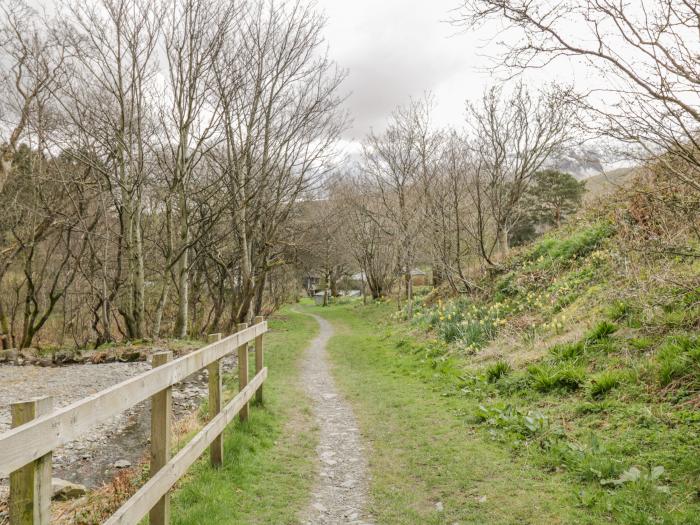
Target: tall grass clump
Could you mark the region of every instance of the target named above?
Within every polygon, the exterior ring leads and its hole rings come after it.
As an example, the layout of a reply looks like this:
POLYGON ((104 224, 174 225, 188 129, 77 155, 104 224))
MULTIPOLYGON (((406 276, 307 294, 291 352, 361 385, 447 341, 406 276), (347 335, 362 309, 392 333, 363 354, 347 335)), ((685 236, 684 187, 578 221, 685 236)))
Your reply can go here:
POLYGON ((562 391, 573 391, 578 389, 584 384, 586 377, 586 373, 584 369, 570 364, 550 364, 544 363, 542 364, 530 366, 528 370, 532 387, 536 390, 541 392, 562 391))

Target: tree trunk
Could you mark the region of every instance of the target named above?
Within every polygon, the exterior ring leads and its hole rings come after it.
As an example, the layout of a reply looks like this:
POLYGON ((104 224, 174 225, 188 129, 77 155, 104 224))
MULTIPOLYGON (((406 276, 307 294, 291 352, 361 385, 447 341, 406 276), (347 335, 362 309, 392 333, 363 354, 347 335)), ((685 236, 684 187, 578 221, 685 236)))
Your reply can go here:
POLYGON ((187 203, 183 188, 180 194, 180 246, 182 253, 178 263, 179 307, 176 322, 176 337, 181 338, 187 337, 188 332, 189 292, 189 229, 186 205, 187 203))
POLYGON ((502 258, 506 257, 509 251, 508 233, 508 229, 500 225, 497 232, 497 237, 499 252, 502 258))

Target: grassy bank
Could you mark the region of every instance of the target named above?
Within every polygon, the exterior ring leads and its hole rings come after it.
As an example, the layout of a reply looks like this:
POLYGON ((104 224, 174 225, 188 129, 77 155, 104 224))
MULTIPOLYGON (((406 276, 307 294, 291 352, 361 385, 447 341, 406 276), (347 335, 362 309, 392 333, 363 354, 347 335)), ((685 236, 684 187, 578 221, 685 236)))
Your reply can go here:
POLYGON ((265 385, 265 407, 252 406, 250 421, 244 424, 237 421, 229 426, 225 433, 225 457, 223 469, 213 470, 208 466, 208 456, 201 459, 179 485, 173 496, 173 524, 289 524, 298 523, 296 516, 308 504, 309 492, 315 476, 315 437, 308 401, 296 382, 299 360, 304 350, 317 331, 317 323, 311 318, 286 309, 270 320, 271 333, 266 338, 266 364, 269 369, 269 377, 265 385))
POLYGON ((479 291, 452 299, 427 296, 412 323, 414 331, 431 340, 425 344, 408 341, 406 347, 424 357, 426 364, 453 378, 455 394, 478 401, 479 406, 470 413, 473 428, 545 473, 562 472, 579 504, 595 520, 629 524, 700 524, 700 437, 700 339, 697 332, 700 315, 700 264, 697 258, 641 251, 611 222, 596 220, 556 231, 508 258, 500 274, 485 277, 478 283, 479 291))
POLYGON ((600 523, 578 506, 574 491, 561 474, 544 472, 536 466, 512 455, 508 449, 490 439, 470 422, 470 415, 478 409, 479 401, 470 396, 455 396, 452 376, 429 364, 422 353, 416 351, 404 327, 386 322, 393 310, 391 306, 350 304, 326 308, 306 307, 333 322, 336 334, 329 344, 335 378, 354 408, 364 438, 368 444, 371 481, 369 509, 379 524, 431 524, 600 523))

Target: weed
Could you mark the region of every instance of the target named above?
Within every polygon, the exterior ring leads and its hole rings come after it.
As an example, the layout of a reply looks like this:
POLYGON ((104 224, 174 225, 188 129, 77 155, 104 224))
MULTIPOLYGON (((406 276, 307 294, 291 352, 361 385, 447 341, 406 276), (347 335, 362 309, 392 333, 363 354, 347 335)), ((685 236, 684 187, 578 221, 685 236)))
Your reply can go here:
POLYGON ((505 361, 499 361, 489 366, 486 370, 487 381, 491 383, 498 381, 502 377, 508 374, 512 369, 509 363, 505 361))
POLYGON ((533 388, 541 392, 548 392, 557 390, 572 391, 581 387, 585 381, 586 374, 584 369, 570 364, 559 364, 557 365, 545 364, 529 366, 528 372, 530 376, 533 388))
POLYGON ((596 327, 589 331, 585 338, 586 344, 591 345, 599 342, 609 338, 611 335, 617 331, 617 326, 607 321, 601 321, 596 327))
POLYGON ((605 371, 593 377, 589 387, 589 392, 592 397, 598 399, 604 396, 613 389, 617 387, 623 382, 624 374, 618 370, 608 370, 610 371, 605 371))
POLYGON ((700 339, 696 338, 675 336, 670 338, 661 346, 657 355, 658 368, 658 379, 661 386, 666 386, 676 379, 691 374, 700 375, 700 370, 698 366, 700 363, 700 339))
POLYGON ((563 361, 572 360, 581 357, 585 351, 585 345, 581 342, 572 343, 556 345, 549 350, 550 355, 557 361, 563 361))
POLYGON ((653 340, 647 337, 638 337, 636 338, 632 338, 627 341, 630 346, 635 349, 640 350, 645 350, 649 348, 653 345, 653 340))

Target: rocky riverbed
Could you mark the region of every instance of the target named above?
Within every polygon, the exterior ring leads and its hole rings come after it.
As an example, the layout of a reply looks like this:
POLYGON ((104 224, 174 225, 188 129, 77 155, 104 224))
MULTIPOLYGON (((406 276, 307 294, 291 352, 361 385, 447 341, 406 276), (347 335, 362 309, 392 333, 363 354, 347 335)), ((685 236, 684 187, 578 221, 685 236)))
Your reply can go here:
MULTIPOLYGON (((120 469, 138 463, 147 449, 150 430, 149 402, 144 402, 131 408, 110 420, 97 425, 88 433, 77 440, 55 450, 53 456, 54 476, 90 487, 95 488, 110 480, 120 469)), ((11 421, 10 403, 42 396, 52 396, 56 408, 65 406, 150 369, 151 365, 147 362, 116 362, 104 364, 76 364, 55 367, 0 365, 0 433, 9 429, 11 421)), ((194 374, 173 388, 174 415, 176 419, 183 418, 197 408, 207 393, 207 375, 205 370, 194 374)), ((235 356, 230 356, 224 360, 224 369, 229 370, 236 366, 235 356)), ((0 501, 6 493, 7 479, 0 479, 0 501)))

